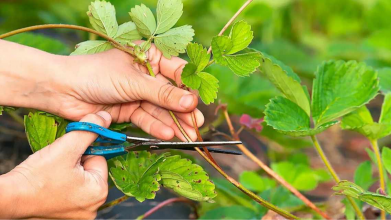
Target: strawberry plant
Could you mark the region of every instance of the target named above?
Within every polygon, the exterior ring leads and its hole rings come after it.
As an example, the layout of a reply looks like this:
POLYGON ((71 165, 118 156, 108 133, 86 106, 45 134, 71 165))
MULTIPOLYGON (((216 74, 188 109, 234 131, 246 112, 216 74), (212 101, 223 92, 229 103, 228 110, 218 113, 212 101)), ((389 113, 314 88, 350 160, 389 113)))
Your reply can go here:
MULTIPOLYGON (((385 211, 389 211, 388 206, 391 201, 387 196, 366 192, 360 187, 347 181, 342 181, 332 167, 315 136, 333 125, 340 123, 339 118, 343 117, 341 125, 343 129, 353 130, 361 133, 371 141, 374 151, 373 161, 378 165, 380 180, 380 190, 385 191, 385 180, 382 162, 389 161, 385 152, 381 158, 377 140, 390 134, 388 119, 390 97, 387 91, 389 76, 383 73, 380 78, 381 90, 386 93, 379 122, 374 122, 370 113, 365 105, 376 96, 379 90, 378 72, 364 64, 353 61, 331 61, 325 62, 319 66, 315 74, 315 78, 313 82, 312 100, 308 94, 307 88, 300 85, 300 78, 292 72, 284 69, 266 55, 263 55, 261 68, 261 72, 281 91, 283 95, 272 99, 265 109, 265 121, 278 132, 292 136, 310 136, 318 153, 337 184, 333 189, 337 191, 339 195, 345 195, 349 202, 344 201, 348 211, 354 209, 358 217, 364 219, 363 215, 354 198, 368 203, 382 210, 382 218, 385 219, 385 211)), ((374 183, 371 174, 367 175, 365 181, 360 181, 364 172, 371 170, 370 164, 366 165, 362 164, 357 170, 355 179, 367 189, 374 183)), ((388 148, 383 148, 386 153, 388 148)))
MULTIPOLYGON (((208 105, 215 102, 220 87, 226 88, 218 94, 229 106, 231 112, 239 114, 248 113, 240 118, 241 129, 236 131, 230 119, 226 105, 220 105, 221 119, 226 120, 231 136, 219 133, 228 139, 239 140, 239 133, 246 129, 259 133, 264 137, 289 149, 309 146, 312 142, 330 174, 321 169, 312 169, 307 157, 302 154, 288 155, 281 161, 272 161, 269 167, 243 145, 237 146, 242 152, 261 168, 262 172, 244 171, 237 181, 224 172, 207 151, 203 152, 196 148, 199 154, 217 170, 226 180, 216 179, 213 183, 206 171, 195 162, 183 155, 166 153, 158 154, 145 151, 133 152, 108 160, 109 173, 112 184, 124 193, 122 197, 103 205, 101 209, 115 205, 131 197, 141 202, 155 198, 157 191, 164 187, 186 198, 178 198, 170 202, 192 200, 201 202, 201 219, 222 218, 268 218, 274 213, 290 219, 297 218, 288 212, 308 207, 324 219, 331 219, 328 215, 304 196, 302 192, 310 191, 332 178, 336 181, 335 194, 346 196, 344 200, 346 218, 364 218, 362 211, 364 202, 384 211, 381 218, 385 219, 385 212, 390 212, 390 201, 391 185, 387 175, 391 173, 391 151, 387 148, 379 149, 378 140, 390 134, 391 79, 389 67, 378 71, 361 62, 328 60, 318 66, 313 80, 311 93, 294 71, 272 56, 249 47, 254 37, 253 28, 244 20, 233 22, 236 18, 252 0, 247 1, 229 21, 218 35, 208 39, 209 48, 192 40, 196 33, 190 25, 175 26, 183 14, 182 0, 157 0, 156 13, 143 4, 130 8, 128 22, 119 24, 116 17, 116 10, 111 3, 101 0, 95 0, 88 6, 87 15, 92 29, 80 26, 55 24, 41 25, 20 29, 0 36, 42 49, 46 47, 39 42, 51 42, 52 53, 69 53, 73 56, 98 53, 116 48, 129 54, 138 63, 145 66, 151 76, 156 76, 148 60, 148 51, 153 43, 167 59, 186 53, 189 62, 184 67, 181 78, 183 84, 175 86, 189 90, 197 90, 202 101, 208 105), (375 193, 368 190, 375 182, 370 161, 363 162, 356 170, 353 182, 341 181, 325 155, 316 136, 331 127, 338 125, 343 129, 356 131, 368 138, 372 144, 373 150, 367 151, 373 163, 377 165, 379 171, 380 189, 375 193), (35 41, 23 41, 23 37, 32 35, 24 32, 46 28, 65 28, 85 31, 100 37, 79 43, 71 53, 57 41, 49 38, 41 37, 35 41), (375 123, 369 110, 365 105, 377 95, 379 88, 385 96, 379 121, 375 123), (268 177, 262 176, 264 170, 268 177)), ((43 112, 33 110, 23 118, 27 137, 33 153, 40 150, 64 134, 68 120, 43 112)), ((174 113, 169 113, 186 140, 191 141, 174 113)), ((110 129, 120 131, 128 129, 130 124, 112 124, 110 129)), ((310 63, 294 69, 305 69, 306 75, 314 62, 308 57, 310 63)), ((0 112, 13 112, 13 108, 0 106, 0 112)), ((198 128, 194 126, 199 140, 203 141, 198 128)), ((266 45, 261 47, 269 53, 274 51, 266 45)), ((265 31, 263 40, 269 40, 270 34, 265 31)), ((196 125, 195 118, 193 112, 193 124, 196 125)), ((149 212, 139 218, 148 217, 149 212)), ((292 46, 293 54, 298 53, 292 46)), ((276 3, 277 8, 282 6, 276 3)))
MULTIPOLYGON (((125 52, 134 57, 136 62, 146 66, 151 76, 156 76, 147 59, 147 53, 153 42, 163 54, 168 59, 186 51, 190 61, 184 68, 182 76, 183 85, 178 86, 198 90, 200 96, 205 104, 213 103, 217 96, 218 80, 205 69, 214 63, 229 67, 238 76, 247 76, 253 72, 259 67, 261 54, 253 49, 248 48, 253 38, 251 26, 244 21, 233 23, 229 36, 222 36, 222 32, 211 40, 213 56, 211 60, 211 51, 196 43, 191 43, 195 32, 190 25, 174 27, 182 14, 183 5, 181 0, 159 0, 157 4, 156 18, 150 9, 142 4, 131 9, 129 13, 131 21, 119 25, 116 19, 115 9, 111 3, 98 0, 90 4, 87 13, 91 25, 94 29, 71 25, 49 25, 35 26, 18 30, 0 36, 2 38, 27 31, 46 28, 65 28, 83 30, 97 35, 105 40, 89 40, 76 45, 76 49, 71 55, 93 54, 116 48, 125 52), (139 44, 135 42, 141 39, 145 40, 139 44)), ((215 186, 209 179, 209 175, 199 166, 177 155, 171 156, 167 153, 159 155, 141 151, 114 158, 108 161, 109 174, 114 185, 126 195, 101 207, 104 208, 109 207, 134 196, 140 203, 146 199, 153 199, 160 187, 166 187, 183 196, 196 201, 212 201, 216 197, 215 186)), ((41 112, 32 112, 24 117, 24 121, 27 137, 33 152, 40 150, 64 134, 64 129, 68 122, 64 119, 41 112)), ((260 204, 288 218, 292 219, 296 217, 262 199, 243 186, 225 173, 214 160, 205 148, 205 154, 196 148, 198 152, 226 178, 237 187, 260 204)), ((170 112, 172 117, 188 141, 191 141, 180 125, 174 113, 170 112)), ((239 11, 227 24, 228 27, 238 15, 251 1, 247 1, 239 11)), ((121 125, 114 125, 120 131, 121 125)))

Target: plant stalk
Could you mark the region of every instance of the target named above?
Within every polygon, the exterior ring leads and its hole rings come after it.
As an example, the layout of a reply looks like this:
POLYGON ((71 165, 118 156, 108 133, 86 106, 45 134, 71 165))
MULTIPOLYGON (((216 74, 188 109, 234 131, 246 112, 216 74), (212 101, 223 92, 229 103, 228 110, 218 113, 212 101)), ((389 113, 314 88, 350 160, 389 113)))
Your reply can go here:
MULTIPOLYGON (((340 179, 331 165, 325 154, 318 141, 314 135, 311 135, 311 138, 314 144, 315 148, 317 152, 321 158, 323 162, 327 168, 329 172, 335 181, 336 183, 340 182, 340 179)), ((346 197, 351 204, 356 213, 359 218, 359 219, 364 220, 365 218, 362 212, 354 200, 350 196, 346 196, 346 197)))
MULTIPOLYGON (((309 207, 326 219, 331 219, 327 214, 322 211, 314 204, 296 189, 271 169, 259 159, 252 153, 248 149, 247 147, 242 144, 238 144, 240 145, 236 145, 242 152, 254 162, 258 165, 270 176, 275 179, 282 185, 290 191, 301 200, 309 207)), ((222 110, 226 119, 227 124, 229 128, 230 132, 232 136, 235 141, 240 141, 238 134, 240 132, 236 132, 234 128, 226 107, 223 107, 222 110)))
POLYGON ((230 182, 236 187, 251 198, 252 199, 261 205, 271 210, 288 219, 297 219, 299 218, 277 207, 258 196, 243 186, 237 181, 231 177, 209 159, 199 148, 195 148, 200 155, 210 164, 225 178, 230 182))
MULTIPOLYGON (((219 33, 218 36, 221 36, 226 30, 240 14, 253 0, 247 0, 241 7, 231 18, 226 24, 223 28, 219 33)), ((210 46, 208 50, 208 54, 209 53, 212 51, 212 47, 210 46)))
POLYGON ((15 120, 15 121, 23 126, 24 126, 24 121, 23 117, 22 117, 14 111, 9 111, 7 112, 6 112, 11 118, 15 120))
POLYGON ((100 211, 107 208, 114 206, 125 201, 130 197, 126 195, 123 196, 110 202, 105 204, 100 207, 99 207, 98 211, 100 211))
POLYGON ((92 29, 86 27, 74 25, 64 24, 45 24, 43 25, 37 25, 19 29, 0 35, 0 39, 1 39, 15 35, 20 33, 37 30, 46 29, 62 28, 67 29, 71 29, 85 31, 103 38, 111 43, 114 47, 132 55, 134 55, 132 51, 129 50, 125 47, 116 41, 112 38, 104 34, 92 29))
MULTIPOLYGON (((375 154, 377 161, 379 175, 380 187, 385 193, 385 181, 383 167, 381 156, 377 140, 370 140, 371 144, 375 154)), ((381 220, 385 220, 386 218, 386 212, 383 210, 381 210, 381 220)))
POLYGON ((195 214, 197 219, 199 218, 196 204, 190 200, 185 198, 171 198, 160 203, 148 211, 144 214, 138 217, 137 220, 141 220, 146 218, 165 206, 166 206, 173 203, 180 202, 185 203, 191 206, 194 211, 195 214))

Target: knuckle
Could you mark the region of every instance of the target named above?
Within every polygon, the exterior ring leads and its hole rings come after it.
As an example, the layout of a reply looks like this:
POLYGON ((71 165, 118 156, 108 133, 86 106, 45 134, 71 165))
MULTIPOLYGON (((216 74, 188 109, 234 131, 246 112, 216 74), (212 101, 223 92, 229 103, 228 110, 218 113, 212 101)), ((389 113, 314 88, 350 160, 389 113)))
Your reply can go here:
POLYGON ((174 72, 174 77, 177 83, 179 83, 178 86, 181 82, 181 75, 185 66, 188 63, 186 62, 185 62, 180 65, 178 67, 174 72))
POLYGON ((165 84, 161 86, 158 93, 158 101, 161 103, 168 104, 166 105, 173 103, 174 99, 173 95, 172 94, 176 88, 170 84, 165 84))
POLYGON ((104 125, 104 119, 101 117, 95 114, 88 114, 82 121, 94 123, 100 125, 104 125))
POLYGON ((163 109, 157 106, 156 106, 151 113, 152 116, 156 118, 160 118, 158 117, 163 113, 163 109))

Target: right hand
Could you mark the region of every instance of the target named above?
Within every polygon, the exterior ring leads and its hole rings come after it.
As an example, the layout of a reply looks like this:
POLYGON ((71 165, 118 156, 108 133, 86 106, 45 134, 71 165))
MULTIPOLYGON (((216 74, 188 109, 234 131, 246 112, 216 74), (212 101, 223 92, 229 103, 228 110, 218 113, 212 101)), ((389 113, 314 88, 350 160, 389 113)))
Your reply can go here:
MULTIPOLYGON (((107 164, 105 158, 101 156, 82 156, 85 151, 98 136, 94 133, 83 131, 73 131, 58 139, 53 143, 31 155, 28 159, 19 165, 7 174, 0 176, 0 194, 2 194, 0 205, 0 218, 50 218, 73 219, 91 219, 95 218, 99 207, 105 202, 108 194, 108 173, 107 164)), ((111 122, 111 117, 109 113, 105 112, 99 112, 96 114, 90 114, 81 119, 81 121, 94 123, 107 128, 111 122)))

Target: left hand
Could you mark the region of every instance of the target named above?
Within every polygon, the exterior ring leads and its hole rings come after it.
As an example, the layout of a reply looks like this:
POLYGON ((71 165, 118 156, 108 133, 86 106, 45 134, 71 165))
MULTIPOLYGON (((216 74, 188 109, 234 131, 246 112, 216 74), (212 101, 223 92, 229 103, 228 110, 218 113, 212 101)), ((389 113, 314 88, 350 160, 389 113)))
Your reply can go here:
POLYGON ((92 55, 70 56, 59 56, 50 54, 31 48, 0 40, 0 45, 4 51, 0 53, 0 86, 5 92, 0 95, 0 105, 33 108, 49 112, 74 121, 78 121, 87 114, 96 113, 103 110, 110 113, 114 122, 120 123, 125 122, 131 122, 138 126, 148 133, 160 139, 168 140, 176 136, 185 140, 169 114, 168 109, 173 111, 186 131, 192 139, 196 140, 196 134, 192 125, 191 112, 195 111, 197 125, 202 126, 204 119, 202 113, 196 109, 198 102, 197 96, 188 91, 176 87, 170 84, 168 79, 174 80, 177 84, 181 85, 181 72, 187 62, 177 57, 166 59, 158 49, 153 45, 148 52, 148 59, 157 78, 148 75, 147 69, 143 66, 134 62, 133 57, 117 49, 112 49, 108 51, 92 55))
POLYGON ((165 77, 175 81, 179 85, 181 85, 181 72, 187 62, 177 57, 173 57, 169 60, 162 56, 161 52, 153 45, 148 52, 149 61, 157 78, 149 76, 147 68, 133 61, 133 57, 119 50, 114 49, 101 53, 92 55, 68 57, 70 64, 66 76, 78 80, 71 83, 70 88, 65 92, 59 110, 58 115, 74 120, 78 120, 85 115, 103 110, 109 112, 112 116, 114 121, 119 123, 126 122, 132 122, 146 132, 160 139, 168 140, 176 136, 185 140, 169 114, 168 109, 174 111, 185 130, 194 141, 197 137, 193 128, 190 112, 195 111, 198 126, 202 125, 204 121, 203 115, 196 107, 198 103, 197 96, 185 90, 173 86, 165 77))

